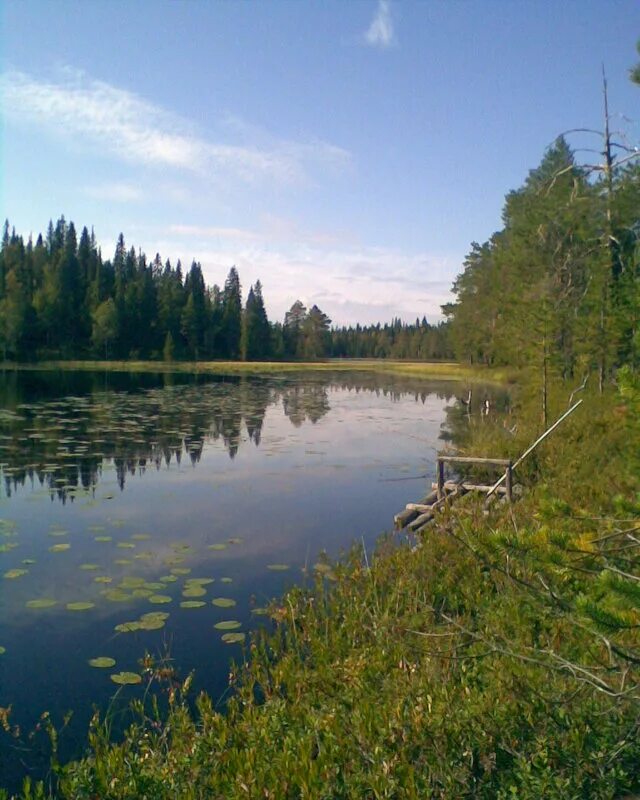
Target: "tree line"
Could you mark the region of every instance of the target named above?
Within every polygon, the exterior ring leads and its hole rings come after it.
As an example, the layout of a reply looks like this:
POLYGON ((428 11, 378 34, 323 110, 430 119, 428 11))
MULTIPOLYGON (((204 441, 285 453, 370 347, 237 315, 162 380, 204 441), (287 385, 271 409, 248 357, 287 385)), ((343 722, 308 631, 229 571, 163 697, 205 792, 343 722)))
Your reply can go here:
POLYGON ((206 286, 200 263, 194 261, 185 275, 180 260, 174 266, 157 255, 151 260, 133 247, 127 248, 120 233, 112 259, 104 260, 93 231, 84 226, 78 238, 76 227, 62 216, 55 225, 50 221, 46 235, 26 240, 5 222, 0 249, 0 353, 4 360, 29 360, 51 358, 194 359, 265 360, 352 357, 438 358, 446 355, 445 326, 431 326, 424 319, 411 326, 395 321, 390 325, 332 329, 330 318, 315 305, 308 309, 297 299, 281 323, 268 320, 260 280, 250 287, 244 303, 238 270, 232 266, 222 288, 206 286))
POLYGON ((527 369, 541 389, 545 417, 547 387, 552 380, 580 379, 597 374, 600 388, 613 377, 620 366, 627 365, 635 371, 640 364, 640 167, 631 148, 624 148, 617 154, 608 127, 602 134, 603 148, 602 163, 579 164, 565 137, 559 137, 546 151, 539 166, 530 172, 522 187, 506 195, 501 228, 482 244, 474 243, 453 286, 454 301, 442 307, 450 325, 451 345, 457 359, 471 363, 514 366, 527 369))

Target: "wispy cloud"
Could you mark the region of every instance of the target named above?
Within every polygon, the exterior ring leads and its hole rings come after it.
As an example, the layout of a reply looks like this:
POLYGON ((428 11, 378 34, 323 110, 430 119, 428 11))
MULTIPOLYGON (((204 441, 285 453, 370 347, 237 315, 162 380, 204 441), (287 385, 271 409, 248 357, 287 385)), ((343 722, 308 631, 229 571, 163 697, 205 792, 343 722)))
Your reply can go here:
POLYGON ((80 72, 66 70, 58 81, 40 81, 22 72, 10 71, 0 76, 0 91, 6 116, 19 122, 37 126, 75 143, 89 144, 117 158, 137 164, 175 168, 205 174, 225 173, 233 175, 246 183, 265 178, 285 183, 295 183, 308 179, 308 169, 315 164, 343 167, 350 162, 350 153, 339 146, 316 140, 301 142, 271 138, 267 146, 244 141, 241 145, 234 142, 216 141, 201 134, 185 120, 131 92, 91 78, 80 72))
POLYGON ((84 194, 95 199, 100 200, 112 201, 118 203, 136 203, 141 201, 144 197, 144 193, 140 187, 132 184, 115 182, 102 184, 86 186, 83 190, 84 194))
POLYGON ((364 40, 368 45, 382 49, 388 49, 396 42, 393 21, 389 0, 378 0, 377 7, 373 18, 367 30, 364 35, 364 40))
POLYGON ((396 316, 409 321, 425 315, 431 322, 441 318, 440 305, 450 300, 450 286, 460 264, 458 258, 422 253, 409 253, 396 249, 342 244, 333 246, 302 240, 277 241, 257 230, 183 225, 174 225, 169 230, 169 238, 160 242, 154 238, 154 246, 173 260, 184 255, 185 241, 182 237, 188 236, 189 256, 201 262, 207 282, 222 284, 230 267, 236 264, 245 288, 259 279, 263 282, 269 314, 274 319, 282 319, 285 312, 298 297, 308 305, 316 303, 338 324, 385 322, 396 316))

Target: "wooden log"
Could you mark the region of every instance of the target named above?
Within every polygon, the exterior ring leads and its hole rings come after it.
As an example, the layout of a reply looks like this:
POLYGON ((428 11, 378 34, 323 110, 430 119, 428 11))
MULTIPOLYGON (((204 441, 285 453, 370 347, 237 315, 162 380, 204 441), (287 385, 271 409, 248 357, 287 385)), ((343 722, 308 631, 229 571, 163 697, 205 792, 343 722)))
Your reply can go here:
POLYGON ((476 457, 458 456, 438 455, 438 461, 462 464, 478 464, 493 465, 503 467, 507 466, 510 462, 509 459, 492 458, 476 457))
MULTIPOLYGON (((452 481, 447 481, 444 485, 444 489, 450 492, 455 490, 459 486, 460 486, 467 491, 475 491, 488 492, 492 487, 491 485, 477 484, 466 482, 460 484, 452 481)), ((496 491, 504 494, 507 490, 503 487, 499 487, 496 491)), ((438 486, 434 482, 431 486, 438 486)))
POLYGON ((417 517, 419 513, 417 510, 407 508, 394 516, 394 521, 395 527, 399 529, 403 529, 417 517))
POLYGON ((394 516, 394 523, 397 528, 401 529, 405 527, 408 523, 413 521, 418 514, 425 509, 420 508, 416 508, 416 506, 430 506, 437 498, 437 491, 432 491, 418 503, 414 504, 409 503, 404 510, 394 516))
POLYGON ((435 513, 434 511, 429 511, 418 516, 407 526, 410 530, 415 531, 419 529, 425 525, 429 521, 433 520, 435 513))

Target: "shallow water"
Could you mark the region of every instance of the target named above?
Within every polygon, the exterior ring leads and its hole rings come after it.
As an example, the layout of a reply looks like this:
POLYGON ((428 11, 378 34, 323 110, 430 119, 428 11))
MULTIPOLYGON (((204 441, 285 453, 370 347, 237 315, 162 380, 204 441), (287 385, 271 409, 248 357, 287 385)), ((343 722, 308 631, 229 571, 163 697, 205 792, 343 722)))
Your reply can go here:
MULTIPOLYGON (((195 669, 195 686, 223 698, 231 659, 242 660, 243 643, 226 644, 216 623, 234 620, 241 624, 232 631, 247 632, 266 621, 252 612, 311 571, 321 550, 335 557, 357 540, 370 550, 381 533, 392 529, 393 514, 423 494, 434 473, 434 462, 455 385, 352 373, 257 378, 24 372, 0 374, 0 649, 0 707, 13 706, 12 719, 22 727, 21 738, 0 737, 0 785, 10 785, 40 765, 37 750, 26 737, 45 709, 58 721, 69 708, 75 712, 62 744, 69 755, 83 739, 93 705, 105 709, 119 688, 110 677, 122 671, 140 673, 139 660, 146 651, 156 655, 168 650, 183 675, 195 669), (156 610, 169 615, 144 629, 114 630, 156 610), (87 663, 100 656, 116 660, 113 666, 101 669, 87 663)), ((115 709, 144 690, 141 686, 120 688, 115 709)))

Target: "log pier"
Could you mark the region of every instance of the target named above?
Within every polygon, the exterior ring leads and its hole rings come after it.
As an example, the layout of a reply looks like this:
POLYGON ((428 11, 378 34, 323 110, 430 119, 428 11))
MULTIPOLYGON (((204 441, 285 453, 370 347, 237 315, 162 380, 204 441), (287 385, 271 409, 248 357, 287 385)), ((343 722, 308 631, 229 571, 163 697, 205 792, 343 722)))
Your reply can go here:
POLYGON ((470 492, 483 493, 489 498, 493 494, 501 495, 510 504, 513 500, 513 462, 508 459, 497 459, 439 454, 437 458, 437 481, 431 484, 432 491, 418 502, 407 503, 405 509, 395 515, 394 522, 397 529, 407 529, 413 532, 421 532, 435 517, 443 509, 470 492), (505 485, 476 484, 467 480, 454 481, 445 479, 445 467, 447 463, 457 465, 476 465, 497 468, 504 472, 499 484, 504 481, 505 485))
MULTIPOLYGON (((441 510, 470 492, 478 492, 486 494, 485 507, 499 495, 509 504, 513 503, 514 489, 520 490, 513 484, 513 471, 535 449, 571 414, 582 404, 582 399, 574 404, 566 411, 543 433, 525 451, 515 462, 509 459, 499 459, 441 454, 437 455, 437 481, 432 484, 432 491, 418 503, 408 503, 404 510, 395 515, 394 522, 397 529, 408 529, 414 532, 421 532, 441 510), (493 485, 476 484, 466 480, 450 481, 445 480, 445 463, 463 465, 474 465, 497 468, 502 474, 493 485)), ((573 398, 574 391, 570 398, 570 403, 573 398)))

